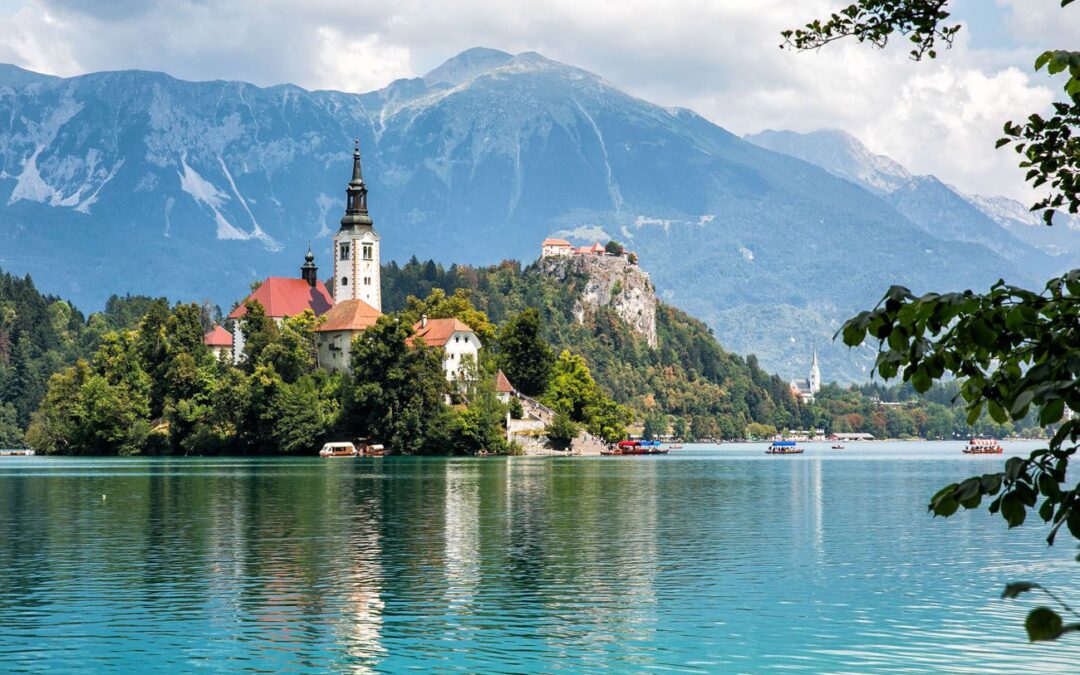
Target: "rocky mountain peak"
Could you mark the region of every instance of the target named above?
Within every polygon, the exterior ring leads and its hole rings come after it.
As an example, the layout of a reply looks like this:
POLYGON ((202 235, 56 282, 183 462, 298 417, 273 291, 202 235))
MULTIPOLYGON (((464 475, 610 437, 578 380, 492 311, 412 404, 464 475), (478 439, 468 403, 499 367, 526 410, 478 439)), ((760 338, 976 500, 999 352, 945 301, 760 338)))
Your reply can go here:
POLYGON ((422 79, 429 84, 437 84, 441 83, 457 86, 490 70, 504 65, 516 57, 509 53, 484 47, 476 47, 466 50, 449 59, 434 69, 425 74, 422 79))

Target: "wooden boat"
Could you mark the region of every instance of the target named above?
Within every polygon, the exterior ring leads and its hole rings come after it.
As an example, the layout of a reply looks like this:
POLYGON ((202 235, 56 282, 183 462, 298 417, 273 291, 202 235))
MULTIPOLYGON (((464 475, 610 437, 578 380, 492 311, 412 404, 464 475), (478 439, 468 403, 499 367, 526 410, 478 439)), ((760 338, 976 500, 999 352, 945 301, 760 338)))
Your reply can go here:
POLYGON ((623 454, 622 450, 618 446, 610 448, 604 449, 600 451, 600 454, 604 456, 614 456, 623 454))
POLYGON ((684 445, 680 444, 673 444, 667 447, 669 447, 669 449, 682 449, 684 445))
POLYGON ((664 447, 657 441, 648 441, 642 440, 638 441, 631 440, 621 441, 615 446, 617 451, 610 454, 633 455, 649 455, 668 454, 668 449, 664 447))
POLYGON ((969 442, 968 446, 963 449, 963 453, 968 454, 1003 454, 1003 448, 997 440, 989 439, 978 439, 972 438, 969 442))
POLYGON ((774 441, 765 452, 769 454, 785 455, 792 454, 802 454, 805 449, 798 447, 795 441, 774 441))
POLYGON ((355 457, 359 455, 357 448, 351 442, 331 442, 324 445, 319 452, 320 457, 328 458, 345 457, 355 457))
POLYGON ((386 455, 387 453, 383 445, 379 444, 375 444, 361 443, 358 448, 358 451, 361 456, 374 457, 381 457, 386 455))
POLYGON ((830 447, 833 449, 845 449, 845 446, 841 444, 835 444, 830 447))

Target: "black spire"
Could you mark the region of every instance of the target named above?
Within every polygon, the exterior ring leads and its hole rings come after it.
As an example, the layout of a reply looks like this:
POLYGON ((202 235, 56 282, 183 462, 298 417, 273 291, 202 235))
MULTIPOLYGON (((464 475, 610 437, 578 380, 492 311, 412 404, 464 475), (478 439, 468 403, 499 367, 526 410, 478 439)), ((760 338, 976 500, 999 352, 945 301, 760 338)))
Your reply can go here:
POLYGON ((317 267, 314 262, 314 255, 311 249, 311 245, 309 240, 308 249, 305 258, 305 262, 301 268, 301 278, 306 281, 311 287, 315 287, 317 283, 317 267))
POLYGON ((340 222, 342 229, 352 229, 357 226, 371 227, 373 223, 367 208, 367 189, 362 176, 360 151, 358 138, 356 139, 354 149, 352 178, 348 184, 347 191, 346 211, 340 222))

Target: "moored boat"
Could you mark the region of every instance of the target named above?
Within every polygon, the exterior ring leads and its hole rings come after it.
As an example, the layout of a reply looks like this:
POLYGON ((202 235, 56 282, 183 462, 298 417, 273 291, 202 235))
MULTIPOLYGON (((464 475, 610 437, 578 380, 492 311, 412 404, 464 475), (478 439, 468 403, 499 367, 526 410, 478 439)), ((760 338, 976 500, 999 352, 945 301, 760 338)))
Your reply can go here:
POLYGON ((963 453, 968 454, 1003 454, 1003 448, 997 440, 991 439, 980 439, 972 438, 969 442, 968 446, 963 449, 963 453))
POLYGON ((355 457, 359 455, 359 452, 352 442, 329 442, 324 445, 319 452, 319 456, 324 458, 347 457, 355 457))
POLYGON ((600 454, 639 455, 648 455, 667 454, 669 450, 657 441, 635 440, 625 440, 618 443, 613 451, 600 454))
POLYGON ((830 447, 833 449, 845 449, 845 446, 841 444, 835 444, 830 447))
POLYGON ((787 455, 788 454, 800 454, 804 452, 803 448, 798 447, 795 441, 774 441, 765 452, 769 454, 787 455))

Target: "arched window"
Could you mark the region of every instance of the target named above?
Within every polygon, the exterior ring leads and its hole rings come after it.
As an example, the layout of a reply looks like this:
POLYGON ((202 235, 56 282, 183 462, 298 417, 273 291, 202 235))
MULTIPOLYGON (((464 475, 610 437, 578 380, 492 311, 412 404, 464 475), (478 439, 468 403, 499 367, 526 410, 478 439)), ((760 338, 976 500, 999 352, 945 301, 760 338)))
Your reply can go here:
POLYGON ((348 278, 346 277, 342 277, 341 282, 341 286, 343 286, 343 287, 348 285, 348 278))

